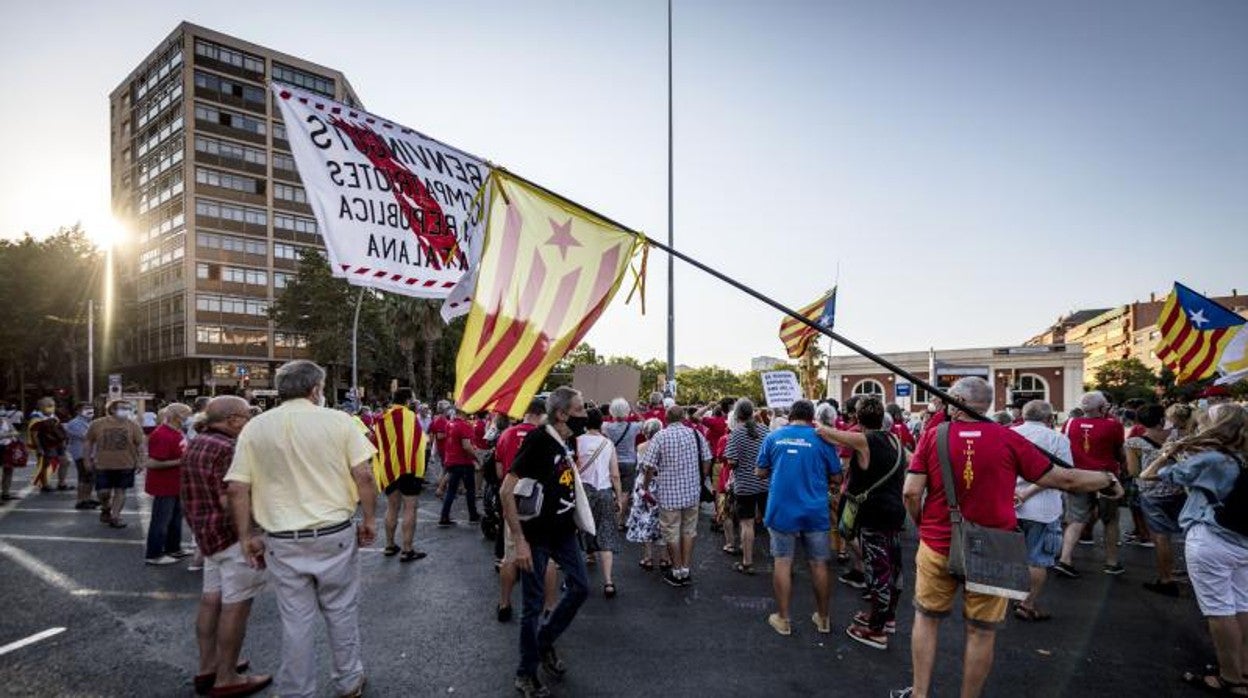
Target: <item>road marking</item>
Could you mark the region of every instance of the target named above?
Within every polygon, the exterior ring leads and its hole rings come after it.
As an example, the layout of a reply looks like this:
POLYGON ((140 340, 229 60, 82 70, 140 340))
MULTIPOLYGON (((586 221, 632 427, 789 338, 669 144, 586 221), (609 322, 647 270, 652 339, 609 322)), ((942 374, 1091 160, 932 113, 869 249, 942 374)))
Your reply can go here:
POLYGON ((202 598, 200 593, 190 593, 159 591, 135 591, 88 589, 78 589, 71 594, 80 597, 109 597, 140 598, 163 601, 193 599, 202 598))
POLYGON ((13 511, 20 511, 19 506, 22 501, 34 491, 33 485, 27 485, 26 487, 18 491, 18 495, 19 499, 9 501, 4 507, 0 508, 0 521, 13 511))
POLYGON ((4 655, 43 640, 65 632, 67 628, 61 627, 53 627, 25 638, 0 647, 0 656, 4 655))
MULTIPOLYGON (((84 514, 95 514, 98 518, 99 509, 84 510, 43 508, 33 507, 22 507, 9 510, 10 511, 20 513, 47 513, 73 515, 84 516, 84 514)), ((139 512, 123 511, 122 516, 139 516, 139 512)))
POLYGON ((6 556, 48 584, 61 590, 72 594, 81 587, 71 579, 23 550, 0 540, 0 553, 6 556))
POLYGON ((116 539, 61 536, 33 535, 34 534, 0 534, 0 539, 44 541, 62 542, 111 544, 134 545, 145 545, 145 541, 130 539, 116 539))

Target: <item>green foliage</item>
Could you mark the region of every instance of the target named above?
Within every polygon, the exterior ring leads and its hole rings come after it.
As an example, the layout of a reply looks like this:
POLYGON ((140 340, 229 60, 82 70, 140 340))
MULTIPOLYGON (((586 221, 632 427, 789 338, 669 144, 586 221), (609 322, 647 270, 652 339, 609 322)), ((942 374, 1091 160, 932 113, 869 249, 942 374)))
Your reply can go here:
POLYGON ((1138 398, 1156 401, 1161 381, 1143 362, 1135 358, 1112 360, 1097 369, 1094 374, 1093 389, 1104 392, 1114 404, 1120 404, 1129 399, 1138 398))

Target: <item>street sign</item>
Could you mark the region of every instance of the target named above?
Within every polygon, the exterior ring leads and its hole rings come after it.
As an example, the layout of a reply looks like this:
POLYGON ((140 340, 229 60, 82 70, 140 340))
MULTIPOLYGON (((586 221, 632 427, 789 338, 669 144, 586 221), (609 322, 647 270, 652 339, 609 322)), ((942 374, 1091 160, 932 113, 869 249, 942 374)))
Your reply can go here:
POLYGON ((898 397, 910 397, 912 394, 912 384, 910 383, 898 382, 895 387, 896 395, 898 397))

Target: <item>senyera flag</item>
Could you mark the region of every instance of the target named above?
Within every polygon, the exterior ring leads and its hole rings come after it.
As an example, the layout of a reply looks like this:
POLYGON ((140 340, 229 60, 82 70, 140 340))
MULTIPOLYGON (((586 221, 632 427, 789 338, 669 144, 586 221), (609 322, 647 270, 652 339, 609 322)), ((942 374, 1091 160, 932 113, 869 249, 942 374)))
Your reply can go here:
POLYGON ((504 172, 495 169, 486 192, 488 199, 485 236, 472 303, 457 359, 455 396, 457 404, 469 413, 488 409, 520 418, 554 364, 579 343, 612 300, 633 257, 644 245, 644 237, 610 222, 585 209, 504 172))
POLYGON ((378 453, 373 462, 375 480, 380 492, 403 475, 411 475, 423 479, 426 469, 426 450, 428 440, 420 425, 415 412, 401 405, 393 405, 377 418, 372 429, 378 453))
MULTIPOLYGON (((324 241, 333 274, 356 284, 405 295, 428 298, 446 298, 469 269, 474 246, 479 244, 481 225, 481 188, 491 171, 486 161, 371 113, 283 83, 274 82, 272 86, 302 183, 324 241)), ((451 315, 466 312, 469 298, 460 297, 451 315)))
POLYGON ((1227 308, 1177 282, 1162 308, 1157 324, 1161 337, 1154 350, 1157 357, 1174 372, 1178 383, 1197 381, 1210 377, 1220 370, 1228 375, 1248 370, 1248 337, 1244 330, 1247 320, 1227 308))
MULTIPOLYGON (((789 358, 799 358, 805 354, 810 344, 821 333, 790 316, 786 316, 780 325, 779 336, 785 346, 789 358)), ((818 299, 797 311, 804 317, 829 329, 834 327, 837 289, 834 287, 818 299)))

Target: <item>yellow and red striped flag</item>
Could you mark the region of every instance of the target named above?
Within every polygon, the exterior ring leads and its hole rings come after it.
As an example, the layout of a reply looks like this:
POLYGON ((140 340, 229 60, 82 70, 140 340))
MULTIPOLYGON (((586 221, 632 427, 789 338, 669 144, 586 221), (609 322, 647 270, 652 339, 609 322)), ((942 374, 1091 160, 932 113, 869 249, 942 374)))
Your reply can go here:
MULTIPOLYGON (((789 358, 799 358, 805 354, 810 344, 820 333, 807 325, 787 315, 780 325, 779 335, 786 348, 789 358)), ((799 314, 816 323, 832 329, 835 319, 836 295, 838 290, 834 287, 815 301, 799 310, 799 314)))
POLYGON ((1157 323, 1161 336, 1154 350, 1157 357, 1176 374, 1176 382, 1183 383, 1201 380, 1212 376, 1217 370, 1224 351, 1235 336, 1243 331, 1246 320, 1230 310, 1183 285, 1176 282, 1162 309, 1157 323))
POLYGON ((555 363, 580 342, 613 298, 636 251, 644 245, 644 237, 626 230, 570 202, 536 188, 497 169, 489 178, 486 231, 473 299, 456 363, 456 404, 469 413, 488 409, 520 418, 555 363))
POLYGON ((373 461, 374 475, 378 487, 381 492, 402 475, 410 474, 423 479, 425 473, 427 437, 421 428, 415 412, 401 405, 393 405, 377 418, 372 428, 373 439, 378 452, 373 461))

